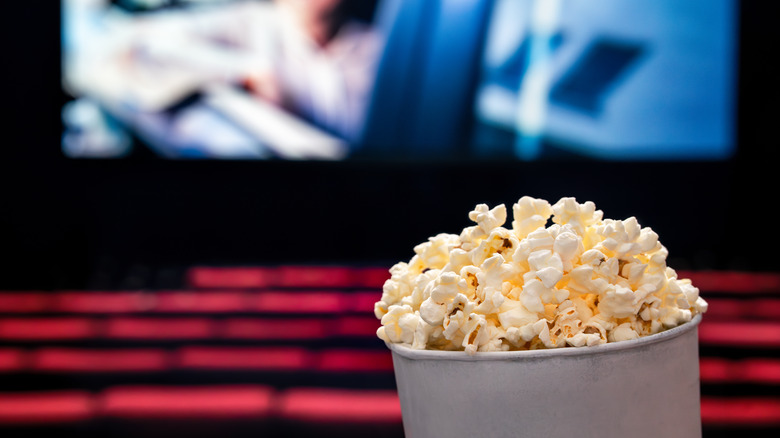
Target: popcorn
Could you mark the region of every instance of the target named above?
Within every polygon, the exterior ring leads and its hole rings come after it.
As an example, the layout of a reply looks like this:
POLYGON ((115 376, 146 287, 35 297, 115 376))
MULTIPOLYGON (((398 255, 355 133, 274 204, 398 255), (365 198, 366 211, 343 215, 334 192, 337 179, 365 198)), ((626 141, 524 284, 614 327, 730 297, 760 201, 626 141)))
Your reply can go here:
POLYGON ((436 281, 432 287, 427 297, 420 307, 420 315, 425 322, 434 326, 442 324, 448 311, 452 311, 455 306, 469 302, 461 292, 466 289, 466 281, 458 275, 454 273, 448 272, 441 275, 436 281), (458 298, 457 302, 454 301, 458 298))
POLYGON ((429 241, 416 246, 414 250, 423 266, 430 269, 432 268, 441 269, 449 260, 449 253, 452 248, 460 244, 458 236, 447 234, 440 234, 436 236, 429 238, 429 241))
POLYGON ((562 231, 556 236, 553 246, 553 250, 561 260, 564 269, 568 271, 571 270, 576 259, 582 252, 584 248, 582 243, 582 239, 567 226, 565 227, 561 227, 562 231))
POLYGON ((599 313, 607 317, 618 318, 625 318, 636 314, 638 310, 635 301, 635 292, 629 288, 624 287, 620 285, 616 285, 608 290, 598 304, 599 313))
POLYGON ((610 342, 617 342, 625 340, 629 340, 638 339, 639 335, 631 326, 631 324, 627 323, 623 323, 618 326, 610 332, 609 339, 610 342))
POLYGON ((568 198, 563 198, 556 203, 552 208, 554 213, 553 218, 553 222, 557 224, 568 224, 572 226, 578 234, 584 235, 586 228, 602 220, 603 214, 601 210, 596 210, 594 203, 589 201, 582 204, 578 204, 575 198, 568 198))
POLYGON ((524 195, 513 207, 514 220, 512 224, 513 229, 519 238, 523 238, 540 227, 544 227, 552 214, 552 208, 546 200, 536 199, 524 195))
POLYGON ((486 204, 480 204, 476 206, 475 210, 469 213, 469 219, 477 223, 480 228, 486 233, 490 232, 495 228, 504 224, 507 218, 506 207, 502 204, 496 207, 491 210, 486 204))
POLYGON ((472 249, 494 229, 503 225, 506 220, 506 207, 502 204, 490 210, 486 204, 479 204, 469 214, 469 219, 478 225, 465 228, 460 235, 461 247, 467 251, 472 249))
POLYGON ((405 305, 401 306, 395 305, 382 317, 381 322, 383 326, 378 329, 377 334, 379 338, 387 342, 411 344, 414 340, 414 335, 421 318, 412 310, 411 306, 405 305))
POLYGON ((657 245, 658 241, 658 235, 648 228, 640 229, 638 222, 633 216, 623 221, 605 220, 603 225, 598 228, 598 234, 606 238, 598 245, 607 251, 613 253, 619 258, 623 258, 645 252, 649 251, 657 245))
POLYGON ((528 263, 532 270, 536 271, 536 276, 541 280, 545 287, 550 288, 554 286, 562 279, 563 273, 563 266, 562 261, 559 255, 548 250, 539 250, 530 254, 528 258, 528 263))
POLYGON ((500 254, 511 258, 514 249, 518 247, 520 242, 512 232, 503 228, 497 228, 492 230, 488 237, 483 240, 476 249, 471 252, 471 262, 475 265, 479 265, 487 259, 495 254, 500 254))
POLYGON ((642 228, 634 216, 624 220, 603 219, 603 214, 591 201, 580 204, 573 198, 563 198, 553 205, 545 200, 524 196, 513 206, 511 229, 504 227, 508 212, 503 204, 493 208, 481 203, 467 216, 476 224, 466 228, 459 234, 439 234, 414 248, 415 254, 408 263, 401 262, 392 267, 381 298, 373 308, 382 325, 376 334, 386 342, 405 344, 415 349, 463 350, 469 353, 545 348, 585 347, 640 338, 688 322, 696 315, 706 312, 708 303, 700 297, 697 288, 666 265, 667 251, 651 228, 642 228))

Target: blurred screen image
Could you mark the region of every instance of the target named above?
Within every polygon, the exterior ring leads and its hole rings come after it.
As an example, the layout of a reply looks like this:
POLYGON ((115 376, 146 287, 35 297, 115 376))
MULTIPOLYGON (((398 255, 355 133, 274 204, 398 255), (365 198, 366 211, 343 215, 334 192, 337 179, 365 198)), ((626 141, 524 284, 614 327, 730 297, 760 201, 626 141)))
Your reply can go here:
POLYGON ((683 2, 671 0, 570 0, 530 1, 498 0, 493 13, 483 65, 483 78, 477 92, 477 118, 486 133, 475 143, 489 145, 496 132, 504 133, 504 147, 510 147, 519 158, 533 159, 543 154, 543 139, 567 150, 598 158, 635 159, 726 159, 734 153, 735 136, 737 17, 736 3, 731 0, 694 0, 683 2))
POLYGON ((624 160, 728 159, 735 151, 737 6, 733 0, 675 2, 671 0, 597 0, 62 0, 62 85, 70 99, 63 109, 62 153, 72 158, 122 158, 144 149, 156 157, 172 159, 282 159, 286 160, 413 159, 455 160, 490 159, 531 160, 572 156, 624 160))

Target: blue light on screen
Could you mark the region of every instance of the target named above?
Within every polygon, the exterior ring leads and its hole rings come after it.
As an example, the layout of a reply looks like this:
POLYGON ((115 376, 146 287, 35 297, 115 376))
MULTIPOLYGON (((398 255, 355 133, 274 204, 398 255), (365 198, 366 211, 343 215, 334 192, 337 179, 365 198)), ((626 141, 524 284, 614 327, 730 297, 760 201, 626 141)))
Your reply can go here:
POLYGON ((143 146, 160 158, 285 159, 338 160, 354 158, 453 159, 491 158, 529 160, 572 155, 607 160, 725 160, 736 151, 737 0, 377 0, 372 20, 346 19, 329 50, 318 49, 291 10, 278 1, 208 0, 148 1, 62 0, 63 89, 72 100, 63 110, 63 153, 74 158, 125 158, 143 146))
MULTIPOLYGON (((514 134, 513 153, 521 159, 537 159, 543 152, 536 139, 544 139, 562 149, 596 158, 637 160, 650 159, 727 159, 735 152, 735 116, 737 5, 733 0, 691 0, 683 2, 672 0, 560 0, 554 11, 545 13, 551 2, 527 0, 499 0, 493 12, 484 59, 482 78, 477 94, 476 112, 479 123, 514 134)), ((473 145, 477 149, 486 146, 478 141, 473 145)))

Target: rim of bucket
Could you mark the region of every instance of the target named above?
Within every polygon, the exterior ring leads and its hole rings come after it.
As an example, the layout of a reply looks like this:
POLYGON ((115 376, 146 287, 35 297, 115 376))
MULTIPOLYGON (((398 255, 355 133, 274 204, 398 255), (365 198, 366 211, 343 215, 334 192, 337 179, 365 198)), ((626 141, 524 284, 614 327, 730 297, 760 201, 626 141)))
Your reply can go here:
POLYGON ((626 350, 657 343, 678 337, 696 328, 702 320, 702 315, 698 314, 690 321, 659 333, 631 340, 608 343, 589 347, 567 347, 533 350, 504 351, 494 352, 478 352, 472 356, 463 351, 418 350, 402 344, 385 343, 392 352, 411 359, 423 359, 469 361, 520 359, 527 359, 554 356, 578 356, 605 353, 626 350))

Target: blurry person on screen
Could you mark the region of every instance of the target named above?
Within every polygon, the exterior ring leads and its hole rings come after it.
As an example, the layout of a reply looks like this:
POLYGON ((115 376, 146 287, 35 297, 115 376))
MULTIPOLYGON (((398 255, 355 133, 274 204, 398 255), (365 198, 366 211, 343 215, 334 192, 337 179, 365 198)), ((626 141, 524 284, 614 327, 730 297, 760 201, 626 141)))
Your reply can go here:
POLYGON ((349 10, 352 3, 366 0, 275 0, 279 14, 279 27, 269 66, 265 71, 254 72, 246 81, 249 88, 256 94, 298 115, 316 125, 351 142, 358 142, 374 82, 376 65, 381 47, 381 38, 370 24, 351 18, 349 10))

